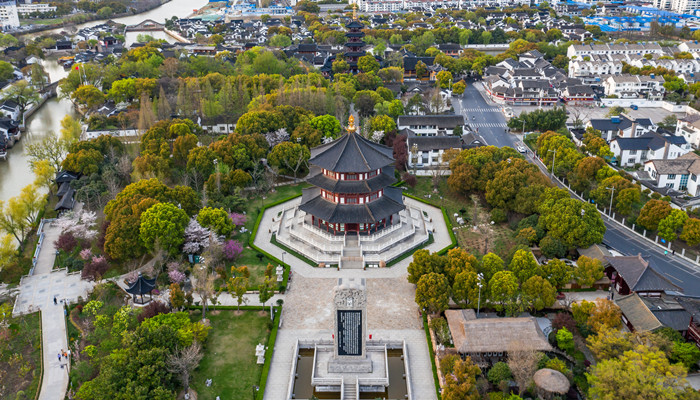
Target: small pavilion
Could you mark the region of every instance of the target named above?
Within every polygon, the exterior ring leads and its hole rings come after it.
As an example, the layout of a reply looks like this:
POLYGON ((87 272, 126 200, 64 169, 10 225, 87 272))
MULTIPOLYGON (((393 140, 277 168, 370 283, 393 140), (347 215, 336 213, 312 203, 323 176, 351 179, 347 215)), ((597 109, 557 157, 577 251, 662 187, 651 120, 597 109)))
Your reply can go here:
POLYGON ((143 276, 141 272, 139 272, 137 280, 129 286, 126 290, 126 292, 132 295, 134 303, 140 304, 146 304, 152 300, 152 292, 155 288, 156 284, 155 285, 156 279, 148 279, 143 276), (150 298, 146 301, 144 301, 143 294, 149 294, 150 298), (138 301, 136 295, 141 297, 140 303, 138 301))

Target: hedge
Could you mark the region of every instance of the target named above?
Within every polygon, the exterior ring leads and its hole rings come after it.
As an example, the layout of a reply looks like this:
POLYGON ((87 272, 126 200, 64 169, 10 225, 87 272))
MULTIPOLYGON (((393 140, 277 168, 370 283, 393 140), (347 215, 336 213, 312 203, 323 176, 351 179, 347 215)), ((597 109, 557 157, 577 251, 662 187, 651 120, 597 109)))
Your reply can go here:
POLYGON ((441 394, 439 380, 437 372, 437 367, 435 363, 435 356, 434 352, 428 324, 427 319, 427 314, 424 312, 422 316, 423 320, 423 325, 427 340, 428 349, 432 367, 432 369, 436 391, 437 399, 441 400, 441 394))
POLYGON ((433 207, 440 208, 442 212, 445 223, 451 240, 451 244, 440 250, 435 254, 441 255, 445 254, 452 248, 457 246, 457 240, 454 234, 450 220, 444 207, 436 205, 424 199, 405 193, 403 195, 410 198, 433 207))
POLYGON ((301 194, 297 194, 286 198, 284 198, 263 206, 260 211, 257 218, 249 239, 249 246, 253 249, 265 255, 269 259, 278 264, 283 266, 285 272, 283 282, 279 286, 279 291, 283 294, 287 287, 290 269, 289 265, 283 262, 255 245, 254 243, 262 217, 267 208, 273 207, 301 196, 301 194))

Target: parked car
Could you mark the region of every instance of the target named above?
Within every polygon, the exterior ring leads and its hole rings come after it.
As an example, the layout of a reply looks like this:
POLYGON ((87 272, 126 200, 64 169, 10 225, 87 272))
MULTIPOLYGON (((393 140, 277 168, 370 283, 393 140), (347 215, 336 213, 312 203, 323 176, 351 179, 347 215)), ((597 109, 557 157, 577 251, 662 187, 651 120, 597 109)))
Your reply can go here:
POLYGON ((517 145, 516 149, 517 149, 518 152, 522 153, 526 153, 527 150, 526 149, 523 145, 517 145))

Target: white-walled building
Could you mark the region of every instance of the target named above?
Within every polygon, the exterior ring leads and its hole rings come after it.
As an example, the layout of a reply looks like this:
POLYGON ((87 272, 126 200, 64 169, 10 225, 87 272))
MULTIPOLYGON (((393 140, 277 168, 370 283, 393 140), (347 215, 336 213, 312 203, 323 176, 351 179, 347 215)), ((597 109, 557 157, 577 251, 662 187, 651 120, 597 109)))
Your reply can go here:
POLYGON ((611 140, 610 145, 610 149, 620 167, 633 167, 638 164, 642 164, 650 160, 673 160, 691 151, 691 147, 682 136, 663 136, 654 132, 649 132, 641 136, 630 138, 617 137, 611 140))
POLYGON ((698 175, 700 175, 700 156, 692 152, 690 152, 674 160, 653 160, 647 161, 644 165, 644 169, 651 177, 654 180, 657 187, 664 187, 681 191, 686 191, 692 196, 698 196, 698 175))
POLYGON ((632 118, 624 114, 602 119, 592 119, 586 124, 601 132, 601 136, 609 143, 616 137, 632 138, 641 136, 652 131, 656 131, 656 127, 650 119, 646 118, 632 118))
POLYGON ((625 75, 617 75, 609 76, 603 83, 606 96, 617 96, 617 98, 628 99, 641 98, 653 100, 662 100, 665 89, 662 85, 666 82, 662 76, 631 75, 627 74, 625 75))
POLYGON ((689 144, 694 148, 700 148, 700 115, 691 114, 679 119, 678 120, 676 127, 675 135, 684 137, 689 144))
POLYGON ((417 136, 438 136, 453 135, 455 127, 464 127, 465 121, 463 115, 403 115, 398 117, 397 122, 398 130, 409 129, 417 136))
POLYGON ((40 13, 55 12, 58 8, 47 3, 29 3, 27 4, 18 4, 17 7, 18 14, 23 16, 28 15, 34 13, 40 13))
POLYGON ((664 54, 661 46, 655 43, 648 43, 646 44, 602 44, 598 45, 578 44, 571 45, 567 50, 567 57, 572 60, 596 54, 600 55, 607 54, 611 55, 616 54, 664 54))
POLYGON ((17 7, 16 2, 14 0, 8 1, 0 2, 0 27, 4 30, 18 28, 20 25, 17 7))

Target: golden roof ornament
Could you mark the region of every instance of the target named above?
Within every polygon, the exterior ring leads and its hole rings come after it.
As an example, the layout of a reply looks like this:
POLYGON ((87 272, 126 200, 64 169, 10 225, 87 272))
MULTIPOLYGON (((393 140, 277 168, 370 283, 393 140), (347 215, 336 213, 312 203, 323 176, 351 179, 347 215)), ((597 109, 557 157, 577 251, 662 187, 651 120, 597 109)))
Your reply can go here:
POLYGON ((355 133, 356 129, 354 122, 354 116, 352 115, 349 116, 347 131, 350 133, 355 133))
POLYGON ((354 3, 353 6, 353 20, 357 20, 357 3, 354 3))

